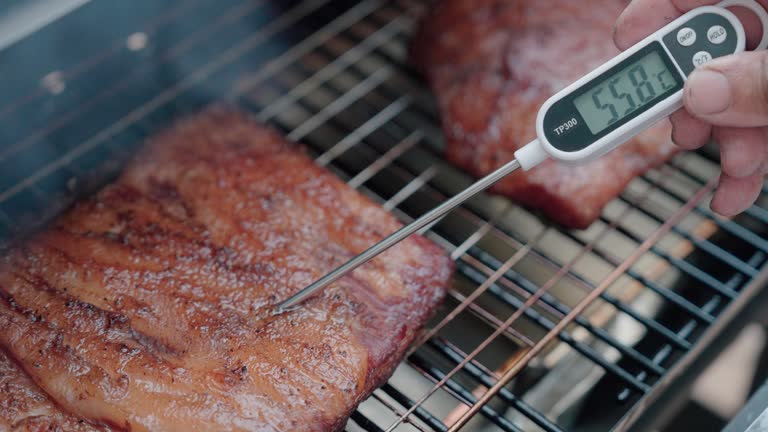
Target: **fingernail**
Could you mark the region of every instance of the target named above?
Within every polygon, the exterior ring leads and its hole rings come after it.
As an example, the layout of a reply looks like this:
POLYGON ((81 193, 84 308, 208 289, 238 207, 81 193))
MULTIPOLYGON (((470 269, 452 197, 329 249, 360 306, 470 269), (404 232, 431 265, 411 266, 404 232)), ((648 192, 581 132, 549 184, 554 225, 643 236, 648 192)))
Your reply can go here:
POLYGON ((671 139, 673 143, 674 144, 679 146, 678 138, 676 134, 677 130, 677 127, 675 122, 671 122, 671 139))
POLYGON ((707 70, 697 70, 692 73, 689 79, 687 89, 688 94, 686 107, 692 114, 699 115, 710 115, 720 113, 724 111, 731 105, 732 97, 730 85, 726 77, 722 74, 718 72, 707 70))

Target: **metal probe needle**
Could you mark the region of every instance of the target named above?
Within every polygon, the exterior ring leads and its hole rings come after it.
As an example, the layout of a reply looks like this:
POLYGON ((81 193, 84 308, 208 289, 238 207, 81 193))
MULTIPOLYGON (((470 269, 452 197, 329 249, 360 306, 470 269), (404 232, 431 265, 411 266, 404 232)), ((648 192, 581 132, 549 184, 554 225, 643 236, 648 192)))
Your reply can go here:
POLYGON ((398 243, 437 220, 475 195, 485 190, 516 170, 521 166, 517 160, 513 160, 475 183, 460 193, 408 225, 402 228, 313 283, 278 305, 277 313, 285 312, 293 308, 317 291, 326 287, 363 264, 369 261, 398 243))

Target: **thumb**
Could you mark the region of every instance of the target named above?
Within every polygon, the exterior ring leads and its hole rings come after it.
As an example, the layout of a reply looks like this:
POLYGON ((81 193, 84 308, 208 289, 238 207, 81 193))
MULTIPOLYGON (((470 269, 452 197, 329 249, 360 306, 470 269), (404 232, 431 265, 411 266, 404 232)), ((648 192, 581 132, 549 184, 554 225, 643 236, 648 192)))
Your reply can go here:
POLYGON ((684 96, 686 110, 694 116, 709 123, 719 126, 751 127, 768 125, 768 50, 757 52, 748 52, 717 59, 695 70, 690 76, 686 84, 684 96))

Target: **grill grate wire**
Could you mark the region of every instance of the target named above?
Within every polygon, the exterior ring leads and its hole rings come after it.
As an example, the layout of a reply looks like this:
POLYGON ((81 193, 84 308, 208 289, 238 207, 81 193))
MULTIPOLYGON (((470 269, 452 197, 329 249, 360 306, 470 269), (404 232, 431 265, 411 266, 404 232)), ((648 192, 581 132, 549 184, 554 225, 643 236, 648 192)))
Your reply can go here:
MULTIPOLYGON (((288 136, 307 145, 318 161, 408 223, 472 181, 441 159, 442 140, 434 104, 420 80, 405 65, 407 41, 422 5, 393 4, 380 0, 347 1, 311 0, 271 3, 266 0, 197 0, 189 2, 142 0, 123 28, 86 52, 72 53, 58 64, 39 65, 39 75, 23 69, 23 85, 0 89, 9 102, 0 108, 0 126, 6 126, 0 146, 0 242, 29 232, 47 221, 75 199, 111 179, 144 138, 177 117, 223 98, 247 109, 288 136), (125 37, 141 32, 149 39, 149 47, 138 54, 124 44, 125 37), (56 72, 66 88, 42 88, 35 80, 56 72)), ((450 252, 457 265, 457 275, 446 305, 398 373, 353 415, 348 430, 455 430, 458 418, 478 412, 490 430, 520 431, 527 430, 562 431, 584 426, 569 423, 551 407, 530 395, 537 390, 536 368, 549 375, 568 359, 585 364, 621 383, 612 402, 616 423, 640 408, 642 400, 663 389, 662 379, 690 351, 705 332, 721 324, 723 311, 765 276, 767 242, 763 225, 768 221, 765 196, 743 216, 730 221, 713 215, 707 205, 718 160, 706 152, 679 155, 672 162, 637 179, 588 231, 566 231, 543 223, 534 215, 496 196, 479 196, 435 225, 426 235, 450 252), (637 335, 629 339, 613 327, 618 322, 629 323, 637 335)), ((83 8, 9 50, 20 54, 84 19, 115 13, 99 3, 83 8)))

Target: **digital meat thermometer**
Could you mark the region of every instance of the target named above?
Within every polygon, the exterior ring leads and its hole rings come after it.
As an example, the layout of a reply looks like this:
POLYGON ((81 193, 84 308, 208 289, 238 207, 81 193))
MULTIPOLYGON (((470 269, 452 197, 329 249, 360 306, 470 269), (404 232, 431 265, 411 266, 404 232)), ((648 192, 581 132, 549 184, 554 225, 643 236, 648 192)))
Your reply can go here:
POLYGON ((312 295, 411 235, 424 229, 470 198, 488 188, 519 168, 528 170, 550 158, 566 163, 585 163, 600 157, 655 124, 683 106, 683 91, 685 80, 694 69, 714 59, 744 51, 746 40, 744 27, 737 17, 724 7, 737 6, 748 8, 758 16, 765 30, 758 49, 768 47, 768 13, 755 0, 727 0, 715 6, 704 6, 691 11, 667 25, 550 98, 539 111, 536 125, 537 139, 516 152, 513 160, 415 221, 401 229, 278 305, 278 312, 287 311, 312 295))

